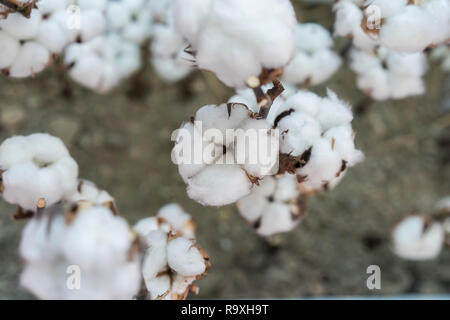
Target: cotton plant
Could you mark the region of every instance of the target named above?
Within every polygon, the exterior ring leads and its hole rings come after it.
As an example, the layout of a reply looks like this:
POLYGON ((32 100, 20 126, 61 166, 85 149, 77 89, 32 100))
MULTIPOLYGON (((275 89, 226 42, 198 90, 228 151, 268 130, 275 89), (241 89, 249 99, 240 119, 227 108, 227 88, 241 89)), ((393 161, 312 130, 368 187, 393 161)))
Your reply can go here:
POLYGON ((380 45, 392 50, 411 53, 423 51, 424 49, 446 43, 450 38, 450 3, 446 0, 393 0, 338 0, 334 6, 334 10, 336 14, 335 29, 335 35, 350 37, 357 48, 365 50, 370 50, 380 45))
POLYGON ((426 216, 415 214, 409 216, 403 219, 395 228, 392 235, 392 242, 393 252, 401 258, 409 260, 428 260, 437 258, 441 252, 450 231, 450 196, 440 200, 436 206, 435 211, 432 215, 426 216))
POLYGON ((338 70, 342 62, 340 57, 332 48, 334 43, 331 34, 323 27, 316 23, 298 23, 295 29, 295 39, 296 49, 294 57, 284 69, 283 75, 281 79, 284 83, 306 87, 310 85, 316 85, 326 81, 338 70))
POLYGON ((295 29, 296 23, 295 12, 289 0, 208 0, 204 1, 192 0, 174 0, 174 11, 175 25, 179 33, 183 35, 189 43, 198 67, 215 73, 218 78, 229 87, 243 88, 249 83, 253 86, 259 86, 259 81, 266 82, 268 73, 284 68, 295 55, 295 29))
POLYGON ((296 176, 291 174, 287 174, 279 177, 273 176, 267 177, 257 186, 252 190, 251 194, 239 200, 236 204, 240 214, 248 224, 252 226, 259 235, 266 237, 281 233, 288 232, 295 228, 302 219, 305 213, 306 198, 299 190, 296 176))
POLYGON ((68 199, 76 191, 78 183, 78 166, 61 140, 48 134, 42 133, 37 133, 26 136, 16 136, 6 139, 0 146, 0 167, 1 179, 0 190, 5 201, 11 204, 19 206, 19 214, 28 211, 34 212, 39 208, 52 205, 60 201, 68 199))
POLYGON ((134 227, 145 245, 142 272, 145 285, 140 294, 144 298, 152 300, 184 300, 191 291, 197 293, 199 289, 193 282, 205 276, 210 267, 209 257, 206 253, 195 241, 195 226, 191 216, 187 213, 177 204, 168 204, 160 209, 156 217, 145 218, 139 221, 134 227))
POLYGON ((350 53, 350 67, 357 75, 357 87, 364 92, 374 100, 399 99, 422 94, 426 91, 423 77, 427 70, 427 58, 423 52, 409 53, 402 53, 388 49, 384 47, 379 47, 373 51, 365 51, 357 48, 353 48, 350 53))

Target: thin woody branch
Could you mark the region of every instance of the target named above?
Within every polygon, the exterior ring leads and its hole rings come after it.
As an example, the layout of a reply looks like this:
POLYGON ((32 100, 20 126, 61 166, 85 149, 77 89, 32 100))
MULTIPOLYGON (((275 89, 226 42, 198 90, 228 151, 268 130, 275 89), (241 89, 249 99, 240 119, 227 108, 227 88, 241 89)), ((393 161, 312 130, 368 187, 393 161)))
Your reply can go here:
POLYGON ((2 14, 6 17, 9 13, 13 13, 13 12, 22 14, 24 17, 29 18, 31 13, 32 9, 36 7, 36 4, 37 0, 34 0, 30 2, 26 3, 22 3, 17 0, 0 0, 0 3, 9 9, 9 11, 4 12, 0 13, 0 15, 2 14))

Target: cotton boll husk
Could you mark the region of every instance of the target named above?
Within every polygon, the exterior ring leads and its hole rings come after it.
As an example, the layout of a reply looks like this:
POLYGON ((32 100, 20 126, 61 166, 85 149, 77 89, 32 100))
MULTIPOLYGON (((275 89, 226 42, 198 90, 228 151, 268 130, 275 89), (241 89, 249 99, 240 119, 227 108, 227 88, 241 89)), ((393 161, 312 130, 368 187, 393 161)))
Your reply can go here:
POLYGON ((270 235, 286 232, 291 230, 297 225, 300 220, 293 220, 291 216, 290 208, 287 204, 281 203, 270 203, 264 210, 258 231, 258 233, 264 236, 272 236, 270 235))
POLYGON ((233 164, 222 164, 225 163, 234 163, 234 156, 228 152, 225 155, 217 160, 218 164, 211 165, 205 168, 194 176, 188 179, 188 184, 187 191, 190 198, 204 205, 213 206, 221 206, 232 203, 249 194, 252 185, 245 172, 239 165, 233 164))
POLYGON ((445 235, 442 225, 435 223, 428 227, 428 229, 424 230, 425 226, 424 218, 417 216, 412 216, 402 221, 395 229, 393 235, 393 249, 396 254, 404 259, 415 260, 424 260, 433 259, 437 257, 441 251, 445 235))
POLYGON ((79 213, 67 232, 61 245, 68 260, 78 265, 83 269, 88 269, 108 267, 117 263, 124 263, 128 258, 128 253, 131 247, 132 233, 127 223, 123 218, 116 216, 107 208, 100 206, 96 206, 84 210, 79 213))
POLYGON ((37 34, 42 18, 41 13, 37 10, 32 10, 29 18, 25 18, 22 14, 18 13, 13 13, 8 15, 7 19, 0 19, 0 29, 6 32, 18 40, 26 40, 34 38, 37 34))
POLYGON ((0 31, 0 42, 2 45, 2 49, 0 52, 0 69, 6 68, 10 66, 14 61, 19 52, 21 46, 20 45, 19 41, 12 37, 7 34, 6 32, 0 31))
POLYGON ((204 259, 198 248, 195 246, 193 241, 180 237, 168 242, 167 248, 167 259, 169 267, 173 270, 179 274, 183 276, 195 276, 204 273, 206 269, 206 267, 204 259))
POLYGON ((289 154, 293 156, 297 156, 303 154, 321 135, 321 128, 318 122, 308 114, 300 112, 293 112, 290 116, 282 118, 277 127, 281 131, 280 151, 285 154, 289 154))
POLYGON ((318 139, 312 147, 311 155, 307 164, 303 167, 297 170, 297 175, 305 177, 306 180, 302 183, 308 190, 319 190, 329 181, 335 178, 337 173, 339 172, 342 165, 342 161, 337 151, 332 149, 331 142, 324 138, 318 139))
POLYGON ((50 52, 43 46, 36 42, 29 41, 23 44, 20 48, 15 60, 11 65, 9 71, 9 76, 17 78, 21 78, 30 76, 40 72, 50 63, 50 52))

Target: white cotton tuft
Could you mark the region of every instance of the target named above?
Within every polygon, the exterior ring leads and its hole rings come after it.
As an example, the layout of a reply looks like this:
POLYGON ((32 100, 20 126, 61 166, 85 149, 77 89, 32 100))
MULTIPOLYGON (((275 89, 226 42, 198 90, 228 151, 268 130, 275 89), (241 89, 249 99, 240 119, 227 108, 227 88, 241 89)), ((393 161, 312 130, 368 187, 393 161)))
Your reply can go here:
POLYGON ((68 151, 60 139, 47 134, 40 133, 27 136, 15 136, 4 141, 0 147, 0 169, 3 170, 2 175, 2 182, 4 189, 2 196, 9 203, 18 205, 25 210, 35 211, 39 200, 44 199, 45 205, 49 206, 62 200, 70 198, 76 191, 77 186, 78 166, 75 161, 71 158, 68 151))
POLYGON ((415 260, 423 260, 434 259, 439 255, 444 241, 444 231, 441 224, 433 223, 425 229, 425 221, 423 217, 417 216, 411 216, 402 221, 395 229, 393 235, 393 249, 396 254, 404 259, 415 260))
POLYGON ((206 1, 190 0, 174 0, 174 7, 175 24, 179 32, 185 36, 196 52, 195 57, 199 68, 214 72, 220 80, 228 86, 242 88, 246 85, 247 79, 252 76, 259 76, 264 68, 270 69, 284 67, 290 60, 294 53, 294 43, 295 13, 291 4, 288 0, 249 0, 245 1, 235 0, 210 0, 206 1))
POLYGON ((183 276, 194 276, 203 273, 206 269, 204 258, 196 246, 195 248, 193 241, 183 238, 176 238, 168 243, 167 248, 167 259, 169 267, 173 270, 179 274, 183 276))

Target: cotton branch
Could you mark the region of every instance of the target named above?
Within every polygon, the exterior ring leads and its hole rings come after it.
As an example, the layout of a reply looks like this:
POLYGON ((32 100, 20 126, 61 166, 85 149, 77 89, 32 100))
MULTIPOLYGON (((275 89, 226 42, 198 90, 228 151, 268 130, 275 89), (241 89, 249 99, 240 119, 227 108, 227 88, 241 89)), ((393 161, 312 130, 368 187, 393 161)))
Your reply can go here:
POLYGON ((0 4, 1 4, 8 8, 11 11, 1 12, 0 15, 4 15, 4 19, 10 13, 16 12, 22 14, 24 17, 29 18, 31 13, 32 9, 36 7, 36 4, 37 0, 34 0, 30 2, 26 3, 22 3, 17 0, 0 0, 0 4))
POLYGON ((279 97, 284 90, 283 86, 279 80, 273 80, 273 88, 269 89, 265 94, 260 86, 252 88, 259 106, 261 107, 258 114, 258 118, 266 119, 269 113, 271 107, 276 98, 279 97))

